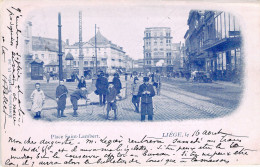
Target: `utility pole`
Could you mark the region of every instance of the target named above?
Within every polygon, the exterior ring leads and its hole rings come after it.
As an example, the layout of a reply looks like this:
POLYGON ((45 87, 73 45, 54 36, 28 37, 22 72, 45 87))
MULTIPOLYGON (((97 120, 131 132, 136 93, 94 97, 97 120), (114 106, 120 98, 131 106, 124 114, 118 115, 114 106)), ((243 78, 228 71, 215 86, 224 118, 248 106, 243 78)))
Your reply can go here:
POLYGON ((79 11, 79 74, 80 78, 82 76, 84 76, 84 72, 83 61, 83 56, 84 58, 82 47, 82 13, 83 12, 79 11))
POLYGON ((58 13, 58 42, 59 50, 58 54, 59 58, 59 79, 60 81, 63 80, 63 72, 62 57, 63 56, 62 49, 61 34, 61 26, 62 28, 61 23, 61 15, 62 14, 58 13))
POLYGON ((95 25, 95 72, 96 76, 98 72, 97 69, 97 52, 96 39, 96 23, 95 25))

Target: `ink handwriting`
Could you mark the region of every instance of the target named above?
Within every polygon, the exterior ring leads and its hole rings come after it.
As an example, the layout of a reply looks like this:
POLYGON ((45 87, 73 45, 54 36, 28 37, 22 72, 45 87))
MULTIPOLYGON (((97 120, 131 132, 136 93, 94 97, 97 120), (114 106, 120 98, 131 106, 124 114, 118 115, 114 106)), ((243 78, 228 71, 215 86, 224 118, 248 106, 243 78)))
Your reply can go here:
POLYGON ((185 132, 179 138, 175 136, 175 139, 170 139, 174 136, 168 137, 160 137, 145 135, 141 138, 137 137, 126 137, 122 136, 114 137, 106 136, 102 137, 97 135, 89 135, 94 138, 78 138, 77 135, 51 135, 49 139, 36 140, 31 137, 24 140, 9 137, 8 142, 12 145, 9 149, 12 154, 4 161, 6 166, 22 166, 25 164, 30 166, 45 165, 57 165, 55 164, 70 166, 76 165, 111 164, 119 165, 128 164, 165 165, 172 165, 180 163, 230 164, 234 159, 239 160, 239 159, 252 154, 256 151, 252 148, 248 148, 244 145, 248 137, 236 135, 230 133, 226 133, 221 130, 215 132, 203 131, 197 130, 193 132, 185 132))

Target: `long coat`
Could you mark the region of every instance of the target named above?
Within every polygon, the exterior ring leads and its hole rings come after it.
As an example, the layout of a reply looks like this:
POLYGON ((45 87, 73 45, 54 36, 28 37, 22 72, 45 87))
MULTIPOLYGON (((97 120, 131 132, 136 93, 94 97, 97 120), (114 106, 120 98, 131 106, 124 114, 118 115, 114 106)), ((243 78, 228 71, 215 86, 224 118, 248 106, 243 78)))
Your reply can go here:
POLYGON ((153 108, 152 97, 155 96, 155 92, 153 86, 150 84, 143 84, 139 86, 138 96, 141 97, 141 115, 153 115, 153 108), (148 91, 151 93, 149 94, 144 94, 142 93, 146 91, 148 91))
POLYGON ((58 106, 57 109, 60 110, 64 110, 66 106, 66 100, 68 91, 65 85, 59 85, 56 89, 56 98, 58 98, 58 103, 57 101, 58 106))
POLYGON ((103 77, 98 77, 97 81, 96 82, 96 86, 98 94, 104 94, 104 96, 107 92, 108 85, 108 81, 107 78, 106 78, 102 76, 103 77))
POLYGON ((42 90, 38 91, 39 90, 34 90, 31 95, 30 97, 32 101, 32 106, 31 111, 36 112, 41 111, 45 100, 45 96, 43 91, 42 90))
POLYGON ((122 85, 120 79, 118 77, 114 77, 112 83, 113 81, 113 84, 116 90, 117 90, 117 94, 119 94, 121 89, 122 89, 122 85))

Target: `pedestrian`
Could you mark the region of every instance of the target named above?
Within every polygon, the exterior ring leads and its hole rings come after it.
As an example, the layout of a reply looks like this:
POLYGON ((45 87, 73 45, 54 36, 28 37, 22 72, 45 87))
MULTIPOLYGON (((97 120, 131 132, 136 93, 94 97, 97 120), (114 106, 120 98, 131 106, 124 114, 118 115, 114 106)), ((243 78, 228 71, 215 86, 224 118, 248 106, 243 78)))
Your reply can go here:
POLYGON ((133 103, 135 107, 135 111, 133 111, 139 113, 139 109, 140 97, 138 95, 139 86, 140 86, 139 80, 136 76, 134 79, 134 81, 132 85, 132 103, 133 103))
POLYGON ((64 115, 64 111, 66 107, 66 100, 68 92, 68 91, 65 85, 64 84, 64 80, 60 80, 59 82, 59 86, 56 89, 56 93, 57 109, 57 116, 58 118, 65 117, 67 117, 64 115))
POLYGON ((49 71, 46 75, 47 84, 48 82, 49 84, 50 76, 49 71))
POLYGON ((35 85, 35 89, 32 93, 30 97, 32 102, 32 106, 31 111, 33 111, 35 114, 34 118, 36 119, 41 118, 41 112, 45 101, 45 97, 44 93, 40 88, 40 83, 36 83, 35 85))
POLYGON ((132 79, 133 75, 131 72, 130 78, 132 79))
POLYGON ((80 79, 77 87, 79 88, 77 89, 82 89, 80 88, 84 87, 86 88, 86 84, 85 79, 82 75, 80 79))
POLYGON ((125 81, 127 81, 128 74, 126 72, 125 75, 125 81))
POLYGON ((77 111, 78 109, 78 100, 81 99, 85 99, 87 103, 87 93, 88 93, 86 88, 84 87, 80 88, 82 89, 77 89, 70 95, 70 99, 73 107, 73 117, 77 117, 78 115, 77 111))
POLYGON ((117 73, 115 73, 114 76, 113 81, 112 81, 115 88, 117 92, 117 96, 121 99, 123 97, 120 96, 120 92, 122 88, 122 86, 121 82, 119 78, 119 74, 117 73))
POLYGON ((155 76, 154 71, 151 75, 152 84, 153 82, 154 84, 154 78, 155 76))
POLYGON ((153 86, 155 86, 157 95, 160 95, 161 83, 161 76, 158 70, 156 70, 156 74, 154 75, 154 79, 153 86))
POLYGON ((101 72, 98 77, 96 83, 96 90, 97 88, 96 92, 99 96, 99 102, 100 106, 105 105, 106 99, 106 95, 108 87, 108 80, 105 76, 104 78, 104 74, 105 73, 101 72))
POLYGON ((144 77, 143 80, 144 83, 139 87, 138 96, 141 97, 141 121, 145 121, 146 114, 147 116, 148 114, 148 121, 152 121, 153 119, 153 106, 152 97, 155 96, 155 92, 153 87, 150 83, 149 85, 149 77, 144 77))
POLYGON ((111 109, 114 110, 114 118, 116 121, 117 117, 117 110, 116 112, 117 108, 116 101, 117 92, 112 82, 109 82, 109 85, 106 96, 107 98, 107 119, 109 119, 109 113, 111 109))

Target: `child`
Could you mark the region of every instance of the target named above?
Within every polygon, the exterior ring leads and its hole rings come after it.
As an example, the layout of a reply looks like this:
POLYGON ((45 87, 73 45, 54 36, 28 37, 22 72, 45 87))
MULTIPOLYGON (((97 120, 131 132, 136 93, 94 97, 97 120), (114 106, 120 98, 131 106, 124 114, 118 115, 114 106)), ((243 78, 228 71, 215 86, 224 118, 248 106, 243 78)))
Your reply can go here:
POLYGON ((114 86, 112 82, 109 82, 109 86, 108 88, 106 98, 107 96, 107 120, 109 117, 109 112, 111 109, 111 107, 113 111, 114 109, 114 117, 115 121, 117 118, 117 114, 116 112, 117 108, 116 101, 117 91, 114 86))
POLYGON ((73 92, 70 96, 70 99, 73 106, 74 114, 73 112, 73 117, 77 117, 78 115, 77 111, 78 109, 78 100, 82 98, 85 98, 83 99, 87 100, 87 89, 83 87, 80 89, 78 89, 73 92))
POLYGON ((34 118, 36 119, 41 118, 41 114, 42 108, 44 104, 45 98, 44 92, 40 89, 40 83, 36 83, 35 85, 35 89, 32 93, 30 97, 32 102, 32 107, 31 109, 34 113, 35 111, 35 115, 34 118))
POLYGON ((64 115, 64 111, 66 107, 66 100, 68 92, 68 91, 65 85, 64 84, 64 80, 61 80, 59 85, 56 89, 56 94, 57 106, 58 104, 57 109, 57 116, 58 118, 65 117, 67 117, 64 115))
POLYGON ((138 96, 138 92, 140 84, 139 85, 139 80, 136 76, 134 79, 134 83, 132 85, 132 96, 133 94, 132 99, 132 103, 134 104, 135 108, 135 112, 139 113, 139 107, 140 97, 138 96))
POLYGON ((80 79, 77 87, 79 88, 77 89, 81 89, 82 87, 86 87, 86 82, 84 77, 82 76, 81 75, 81 79, 80 79))

